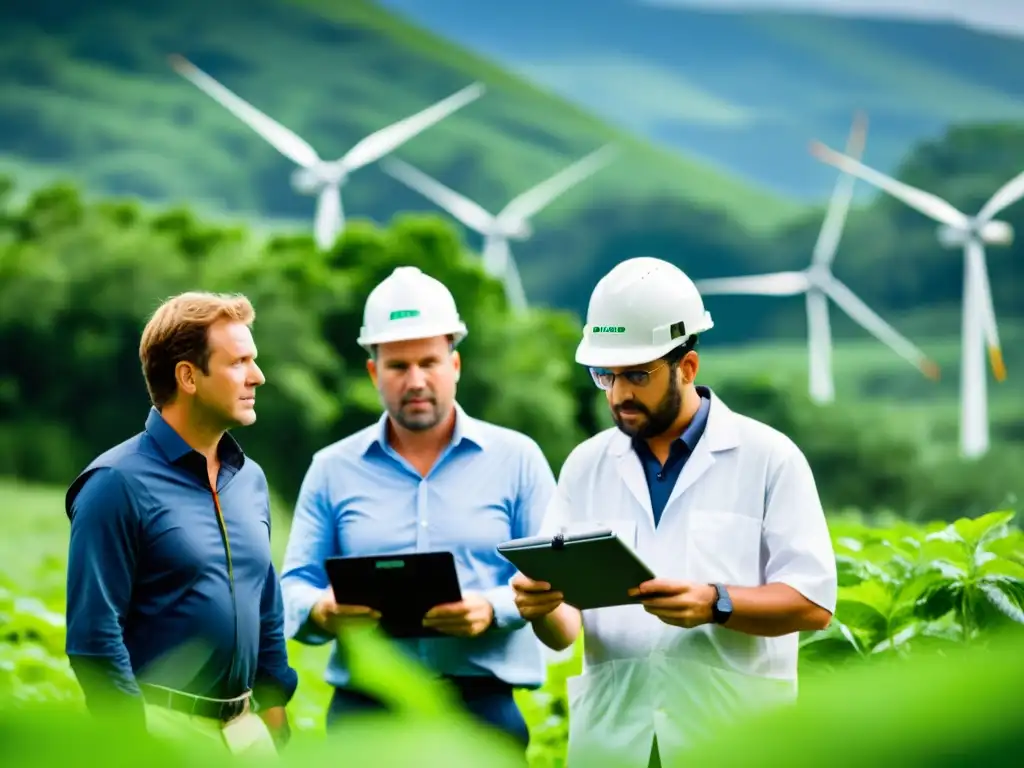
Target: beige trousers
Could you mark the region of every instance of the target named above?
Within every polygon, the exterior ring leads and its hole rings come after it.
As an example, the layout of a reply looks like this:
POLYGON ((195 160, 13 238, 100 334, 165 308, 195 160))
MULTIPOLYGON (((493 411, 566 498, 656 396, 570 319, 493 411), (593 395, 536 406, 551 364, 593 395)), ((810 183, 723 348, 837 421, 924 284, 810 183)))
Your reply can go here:
POLYGON ((227 723, 222 723, 214 719, 186 714, 163 707, 146 704, 145 709, 148 732, 156 737, 186 744, 194 744, 203 750, 217 746, 235 754, 258 757, 272 757, 277 755, 276 746, 269 730, 260 718, 248 708, 240 715, 227 723))

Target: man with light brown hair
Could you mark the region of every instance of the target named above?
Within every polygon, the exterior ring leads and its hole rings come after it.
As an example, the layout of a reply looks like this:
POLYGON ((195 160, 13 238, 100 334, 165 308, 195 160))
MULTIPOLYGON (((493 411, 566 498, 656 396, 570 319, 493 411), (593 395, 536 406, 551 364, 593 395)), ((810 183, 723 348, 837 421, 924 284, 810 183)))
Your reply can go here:
POLYGON ((256 422, 255 389, 264 383, 251 330, 256 314, 246 297, 190 291, 170 299, 157 309, 142 332, 139 355, 152 406, 142 432, 96 457, 69 486, 65 508, 71 523, 67 585, 67 653, 91 711, 133 718, 157 736, 216 739, 233 751, 270 750, 287 739, 289 729, 284 707, 294 693, 298 678, 287 662, 280 586, 271 558, 269 492, 263 469, 243 452, 228 430, 256 422))

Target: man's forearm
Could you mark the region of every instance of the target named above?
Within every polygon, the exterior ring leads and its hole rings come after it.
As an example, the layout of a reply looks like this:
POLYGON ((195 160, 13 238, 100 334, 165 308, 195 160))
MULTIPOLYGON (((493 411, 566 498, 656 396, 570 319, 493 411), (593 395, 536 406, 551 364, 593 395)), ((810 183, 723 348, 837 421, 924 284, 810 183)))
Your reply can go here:
POLYGON ((114 717, 127 725, 145 727, 145 717, 144 702, 133 676, 129 680, 115 661, 102 657, 69 655, 69 662, 83 692, 88 710, 93 714, 114 717))
POLYGON ((727 587, 733 606, 733 614, 723 626, 746 634, 769 637, 781 636, 801 631, 823 630, 830 624, 831 614, 806 598, 793 588, 781 583, 773 583, 758 587, 727 587))
POLYGON ((564 650, 573 644, 578 636, 582 626, 582 619, 580 611, 564 603, 550 613, 533 623, 534 633, 543 644, 556 651, 564 650))

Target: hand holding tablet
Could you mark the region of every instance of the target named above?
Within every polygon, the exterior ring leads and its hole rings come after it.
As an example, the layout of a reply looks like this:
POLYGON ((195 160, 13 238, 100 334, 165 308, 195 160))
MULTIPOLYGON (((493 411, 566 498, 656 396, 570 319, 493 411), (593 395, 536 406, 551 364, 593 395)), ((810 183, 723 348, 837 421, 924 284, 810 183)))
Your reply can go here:
POLYGON ((554 609, 561 600, 581 610, 639 603, 642 598, 630 594, 630 590, 655 577, 653 571, 609 528, 597 528, 577 533, 559 533, 552 537, 538 536, 512 540, 499 545, 498 551, 515 566, 530 582, 520 580, 517 587, 521 597, 520 602, 528 613, 539 618, 554 609), (545 585, 550 585, 551 591, 546 590, 545 585))

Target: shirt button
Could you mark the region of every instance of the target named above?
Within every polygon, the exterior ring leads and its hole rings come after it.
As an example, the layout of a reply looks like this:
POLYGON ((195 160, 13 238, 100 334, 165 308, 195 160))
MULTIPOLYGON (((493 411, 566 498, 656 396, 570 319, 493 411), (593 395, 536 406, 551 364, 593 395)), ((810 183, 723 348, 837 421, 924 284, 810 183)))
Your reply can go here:
POLYGON ((423 520, 425 521, 421 521, 420 526, 426 528, 428 525, 427 521, 423 520))

